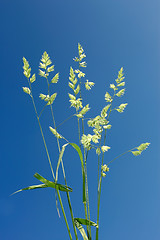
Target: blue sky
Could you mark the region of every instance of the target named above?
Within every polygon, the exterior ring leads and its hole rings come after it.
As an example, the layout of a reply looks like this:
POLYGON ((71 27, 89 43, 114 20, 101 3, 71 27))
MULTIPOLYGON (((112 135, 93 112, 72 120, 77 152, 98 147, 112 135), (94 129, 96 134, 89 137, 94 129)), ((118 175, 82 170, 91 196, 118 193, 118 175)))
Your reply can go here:
MULTIPOLYGON (((137 158, 129 154, 116 161, 111 165, 109 174, 103 179, 101 205, 100 228, 100 239, 147 240, 160 240, 160 173, 160 155, 159 151, 160 141, 160 132, 159 128, 160 116, 159 110, 160 94, 159 68, 160 64, 160 30, 159 26, 160 18, 160 2, 156 0, 149 1, 111 0, 74 1, 70 0, 22 1, 18 0, 12 1, 1 1, 0 16, 0 25, 1 29, 0 46, 1 85, 0 89, 1 111, 0 125, 1 131, 0 157, 1 161, 0 174, 1 185, 0 204, 0 239, 5 240, 60 239, 69 239, 63 218, 59 219, 56 210, 54 192, 50 189, 26 191, 10 197, 9 195, 18 189, 38 183, 33 176, 36 171, 46 178, 52 179, 43 144, 31 101, 27 95, 23 93, 22 88, 28 85, 22 70, 22 56, 26 57, 32 68, 32 73, 36 73, 37 79, 34 85, 34 92, 36 96, 46 87, 43 79, 38 76, 38 69, 40 58, 44 51, 48 52, 55 66, 55 73, 60 72, 60 80, 53 90, 58 93, 54 108, 57 125, 75 112, 69 107, 68 96, 69 89, 68 84, 69 70, 71 65, 75 66, 72 60, 77 54, 78 41, 82 45, 87 56, 87 67, 85 71, 87 79, 96 83, 93 90, 84 94, 85 101, 90 103, 91 109, 87 116, 95 117, 105 105, 104 96, 110 85, 115 79, 120 68, 124 67, 126 86, 126 93, 119 103, 129 102, 123 114, 113 113, 110 120, 112 127, 107 138, 107 144, 112 148, 106 155, 106 162, 127 150, 144 142, 151 142, 150 148, 137 158)), ((85 217, 81 201, 82 194, 80 161, 74 151, 67 148, 64 159, 69 186, 73 188, 71 196, 75 217, 85 217)), ((97 159, 92 153, 88 162, 88 174, 92 220, 96 222, 95 202, 97 159)), ((47 128, 51 124, 50 113, 46 109, 42 122, 50 152, 54 160, 53 165, 55 169, 58 154, 55 140, 47 128)), ((60 127, 59 131, 72 141, 77 141, 76 130, 76 121, 73 119, 60 127)), ((36 97, 38 109, 43 107, 36 97)), ((69 217, 68 206, 64 204, 66 211, 69 217)), ((62 194, 64 203, 66 200, 66 195, 62 194)))

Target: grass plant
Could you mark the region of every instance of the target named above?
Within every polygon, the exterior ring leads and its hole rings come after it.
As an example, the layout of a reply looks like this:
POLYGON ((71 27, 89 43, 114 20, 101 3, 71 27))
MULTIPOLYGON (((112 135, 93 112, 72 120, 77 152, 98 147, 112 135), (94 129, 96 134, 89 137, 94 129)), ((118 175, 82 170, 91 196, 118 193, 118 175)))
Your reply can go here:
MULTIPOLYGON (((57 93, 51 93, 50 88, 52 84, 56 84, 59 80, 59 73, 57 73, 53 76, 50 75, 54 72, 54 67, 48 54, 44 52, 40 61, 39 70, 39 75, 45 79, 47 84, 48 92, 39 94, 40 100, 44 102, 44 106, 38 114, 32 88, 36 79, 36 74, 31 75, 31 68, 27 60, 23 57, 23 72, 28 82, 28 87, 23 87, 23 91, 31 98, 40 130, 53 179, 52 180, 48 180, 37 173, 33 174, 35 178, 40 181, 40 185, 35 185, 24 188, 17 191, 15 193, 25 190, 31 190, 39 188, 54 188, 56 196, 59 202, 68 232, 68 238, 78 240, 77 228, 84 240, 99 239, 99 227, 100 205, 102 186, 102 181, 109 172, 109 166, 118 158, 125 154, 130 153, 136 156, 140 155, 149 145, 150 143, 146 142, 123 153, 108 162, 106 162, 105 156, 111 147, 106 144, 106 137, 108 132, 111 129, 110 118, 111 113, 116 111, 122 114, 127 106, 127 103, 122 103, 118 106, 114 106, 114 98, 121 98, 125 92, 125 85, 123 67, 119 70, 117 78, 113 84, 110 84, 110 89, 111 93, 106 92, 104 100, 105 102, 105 107, 99 111, 98 115, 92 118, 85 118, 90 109, 89 103, 85 104, 83 100, 84 91, 91 91, 95 84, 87 80, 84 71, 87 65, 85 60, 86 56, 82 46, 78 43, 78 56, 73 59, 77 63, 77 68, 70 67, 69 80, 68 84, 70 89, 69 98, 70 106, 74 109, 73 115, 57 126, 59 126, 67 121, 72 117, 76 117, 75 124, 77 124, 78 143, 73 143, 67 140, 67 138, 59 133, 55 120, 53 104, 56 100, 57 93), (83 194, 82 203, 84 207, 84 218, 75 218, 71 201, 72 188, 67 185, 67 177, 65 171, 63 160, 65 157, 65 150, 69 145, 78 153, 76 157, 80 159, 82 174, 82 188, 83 194), (92 222, 91 215, 92 209, 90 209, 89 194, 87 171, 87 159, 88 161, 90 151, 94 151, 97 159, 97 174, 97 187, 97 219, 92 222), (57 147, 59 152, 59 156, 56 169, 53 169, 51 157, 49 153, 43 129, 41 123, 41 116, 47 107, 50 108, 53 124, 49 129, 53 135, 57 140, 57 147), (68 205, 72 221, 72 228, 69 226, 62 199, 64 192, 66 193, 68 205), (58 178, 60 166, 62 167, 63 177, 66 184, 61 184, 58 178), (92 134, 87 133, 88 128, 93 130, 92 134), (93 236, 92 228, 96 228, 95 236, 93 236), (67 143, 61 145, 61 139, 67 143), (88 127, 86 127, 87 122, 88 127)), ((58 205, 56 200, 57 211, 59 212, 58 205)))

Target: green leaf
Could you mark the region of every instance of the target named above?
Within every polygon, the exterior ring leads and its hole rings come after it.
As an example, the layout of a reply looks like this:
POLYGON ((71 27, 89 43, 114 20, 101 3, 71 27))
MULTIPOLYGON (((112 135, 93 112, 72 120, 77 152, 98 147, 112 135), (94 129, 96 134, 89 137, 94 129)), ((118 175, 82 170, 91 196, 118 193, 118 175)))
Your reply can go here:
POLYGON ((69 143, 63 145, 59 155, 59 157, 56 170, 56 183, 58 179, 58 171, 60 163, 62 160, 63 155, 66 147, 69 143))
POLYGON ((88 240, 88 238, 84 229, 80 223, 76 220, 74 220, 75 226, 77 227, 81 234, 83 238, 83 240, 88 240))
POLYGON ((30 82, 33 83, 36 79, 36 77, 34 73, 30 79, 30 82))
POLYGON ((46 179, 37 173, 35 173, 34 176, 36 178, 43 183, 49 187, 54 188, 58 190, 68 192, 72 192, 72 189, 70 187, 60 184, 50 181, 46 179))
POLYGON ((11 194, 12 195, 25 190, 31 190, 41 188, 46 188, 49 186, 45 184, 41 184, 39 185, 35 185, 24 188, 17 191, 11 194))
POLYGON ((81 150, 77 144, 73 143, 69 143, 77 152, 79 156, 81 163, 82 174, 83 186, 83 203, 87 202, 86 201, 86 196, 85 191, 86 193, 85 186, 85 174, 83 160, 83 156, 81 150))
POLYGON ((74 221, 78 221, 77 222, 83 225, 87 225, 97 227, 99 226, 95 223, 86 219, 78 218, 74 218, 74 221))
POLYGON ((58 73, 52 78, 51 83, 57 83, 59 79, 59 73, 58 73))

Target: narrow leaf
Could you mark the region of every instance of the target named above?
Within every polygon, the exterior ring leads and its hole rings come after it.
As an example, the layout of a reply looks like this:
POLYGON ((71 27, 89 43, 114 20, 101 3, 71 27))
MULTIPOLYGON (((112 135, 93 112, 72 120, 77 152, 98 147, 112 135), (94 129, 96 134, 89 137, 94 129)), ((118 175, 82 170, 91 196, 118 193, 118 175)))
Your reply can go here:
POLYGON ((74 220, 75 220, 81 224, 86 225, 98 227, 99 226, 95 223, 86 219, 78 218, 74 218, 74 220))
POLYGON ((56 171, 56 183, 58 179, 58 171, 60 163, 62 160, 63 155, 66 147, 68 144, 68 143, 64 145, 63 144, 62 148, 61 152, 60 152, 58 161, 56 171))
POLYGON ((81 234, 83 238, 83 240, 88 240, 88 238, 84 229, 80 223, 76 220, 74 222, 76 227, 77 227, 81 234))
POLYGON ((80 158, 81 162, 82 175, 83 183, 83 203, 86 202, 86 198, 85 191, 86 193, 85 186, 85 174, 83 160, 83 156, 81 150, 78 145, 74 143, 70 143, 70 144, 77 152, 80 158))
POLYGON ((66 191, 71 192, 72 192, 72 189, 70 187, 60 184, 50 181, 46 179, 37 173, 35 173, 34 176, 36 178, 40 181, 45 184, 49 187, 57 189, 61 191, 63 191, 68 192, 66 191))
POLYGON ((11 195, 15 194, 24 190, 31 190, 39 188, 45 188, 49 186, 45 184, 41 184, 39 185, 35 185, 24 188, 17 191, 11 194, 11 195))

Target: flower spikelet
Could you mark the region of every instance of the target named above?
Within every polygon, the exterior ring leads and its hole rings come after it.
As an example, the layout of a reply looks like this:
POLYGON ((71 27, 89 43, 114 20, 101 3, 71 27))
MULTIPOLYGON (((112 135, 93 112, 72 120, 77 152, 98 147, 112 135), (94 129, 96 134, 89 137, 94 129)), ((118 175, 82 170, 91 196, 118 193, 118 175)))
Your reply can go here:
POLYGON ((94 82, 89 82, 87 79, 85 83, 85 88, 88 90, 90 90, 92 86, 96 85, 95 84, 94 82))
POLYGON ((109 150, 111 148, 108 146, 102 146, 101 149, 103 153, 109 150))
POLYGON ((92 149, 91 148, 91 145, 92 135, 88 134, 88 135, 83 134, 81 139, 81 143, 82 143, 84 148, 88 150, 92 149))

